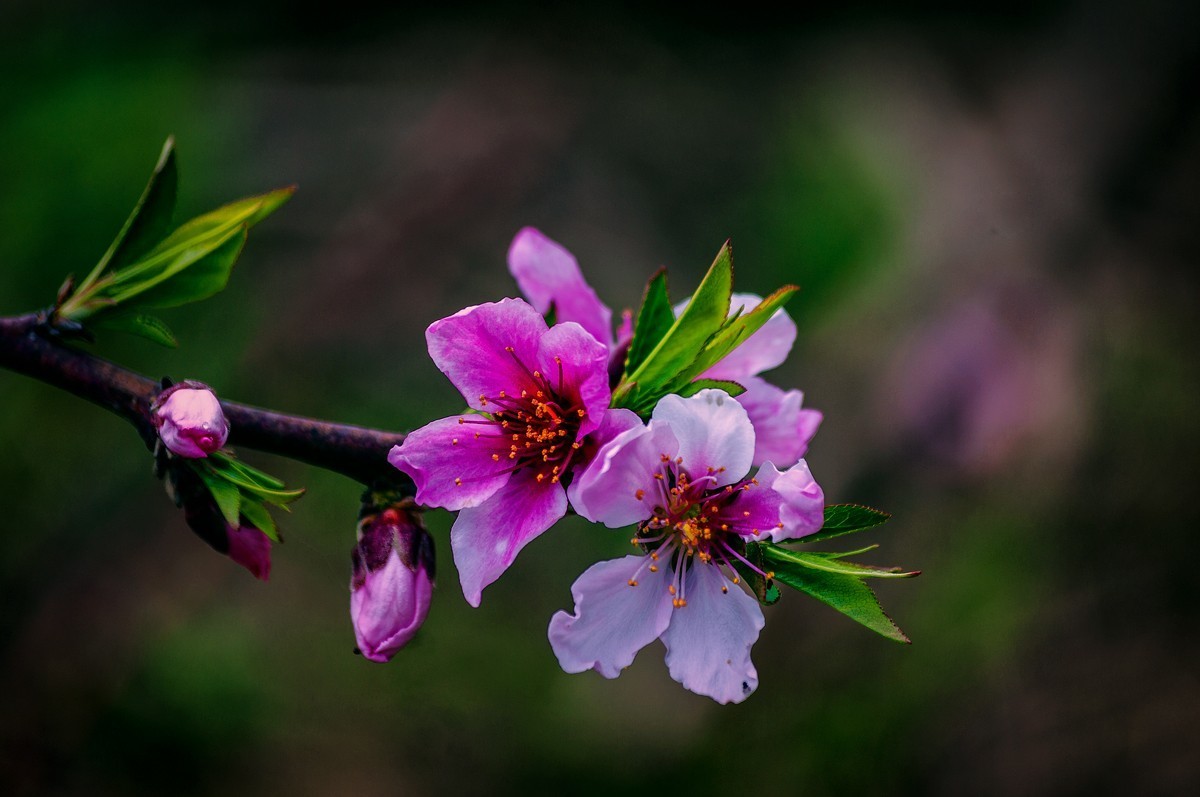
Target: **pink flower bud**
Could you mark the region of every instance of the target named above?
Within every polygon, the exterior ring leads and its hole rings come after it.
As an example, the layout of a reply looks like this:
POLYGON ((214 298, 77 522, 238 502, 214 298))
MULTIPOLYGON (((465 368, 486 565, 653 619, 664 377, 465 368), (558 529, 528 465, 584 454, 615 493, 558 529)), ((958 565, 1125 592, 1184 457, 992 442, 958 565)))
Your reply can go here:
POLYGON ((432 596, 434 573, 433 541, 410 509, 389 507, 381 512, 364 517, 359 523, 358 542, 352 552, 351 613, 359 650, 366 659, 385 663, 411 640, 427 616, 432 596))
POLYGON ((204 458, 224 445, 228 437, 229 427, 219 402, 211 389, 199 382, 185 381, 167 389, 156 400, 152 415, 154 423, 166 447, 176 455, 187 458, 204 458))
POLYGON ((227 525, 228 555, 230 559, 246 568, 254 577, 264 581, 268 581, 271 564, 270 556, 271 548, 271 540, 262 530, 250 525, 243 525, 237 528, 227 525))

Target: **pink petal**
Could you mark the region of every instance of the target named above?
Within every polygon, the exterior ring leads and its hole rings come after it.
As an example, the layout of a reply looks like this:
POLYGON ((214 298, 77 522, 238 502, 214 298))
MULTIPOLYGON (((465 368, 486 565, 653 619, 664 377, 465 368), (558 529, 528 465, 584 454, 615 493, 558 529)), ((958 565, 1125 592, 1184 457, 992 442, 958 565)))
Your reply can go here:
POLYGON ((566 513, 567 503, 565 492, 561 484, 546 481, 539 483, 530 469, 526 468, 512 476, 508 483, 480 505, 462 510, 452 528, 451 544, 464 595, 468 603, 476 607, 480 604, 482 590, 499 578, 512 563, 523 547, 550 527, 566 513))
POLYGON ((410 476, 417 486, 416 501, 423 505, 455 510, 476 506, 484 502, 509 481, 507 440, 500 438, 498 426, 477 415, 465 415, 440 419, 408 434, 403 443, 391 449, 387 459, 393 466, 410 476), (492 459, 493 453, 502 454, 500 463, 492 459))
POLYGON ((801 537, 818 531, 823 526, 824 506, 824 496, 822 488, 816 483, 806 462, 801 460, 781 474, 769 461, 762 467, 757 475, 761 487, 767 487, 780 495, 783 502, 778 513, 784 528, 774 530, 770 536, 774 542, 801 537))
POLYGON ((584 572, 572 585, 575 615, 561 611, 555 614, 549 626, 549 640, 563 670, 571 674, 594 669, 606 678, 614 678, 633 661, 638 651, 665 632, 671 616, 671 597, 667 590, 670 568, 661 566, 656 574, 649 571, 649 557, 632 555, 619 559, 597 563, 584 572), (630 586, 630 580, 636 580, 636 586, 630 586))
POLYGON ((683 592, 687 605, 673 610, 668 628, 661 638, 667 648, 666 661, 671 677, 693 692, 710 697, 720 703, 741 702, 757 688, 758 676, 750 657, 750 650, 764 625, 764 618, 756 600, 726 581, 715 566, 696 563, 686 574, 683 592))
POLYGON ((580 424, 579 435, 583 436, 598 428, 612 396, 607 372, 608 350, 577 323, 559 323, 552 328, 540 339, 537 360, 538 368, 561 398, 580 402, 585 413, 580 424))
POLYGON ((351 613, 358 646, 364 658, 378 662, 386 662, 414 636, 426 618, 430 607, 433 585, 425 569, 419 566, 414 573, 402 561, 394 549, 383 568, 369 574, 362 585, 351 593, 351 613))
POLYGON ((800 390, 786 391, 758 377, 747 377, 740 382, 747 390, 736 399, 746 410, 755 431, 754 464, 760 464, 768 460, 787 466, 803 457, 823 418, 820 411, 802 408, 803 394, 800 390))
POLYGON ((534 228, 526 226, 516 234, 508 253, 509 268, 524 294, 537 311, 544 314, 554 306, 556 322, 576 322, 581 326, 607 349, 612 347, 611 311, 598 298, 595 292, 585 281, 575 258, 563 247, 534 228))
POLYGON ((639 423, 604 446, 589 466, 582 473, 577 473, 570 492, 572 503, 577 513, 589 520, 602 523, 611 528, 618 528, 647 519, 653 514, 653 508, 664 501, 661 483, 653 477, 662 469, 662 456, 675 457, 679 447, 669 427, 651 429, 639 423))
POLYGON ((548 331, 544 319, 533 307, 519 299, 504 299, 498 302, 468 307, 456 314, 433 323, 427 330, 426 335, 429 352, 436 365, 450 380, 473 409, 489 409, 479 397, 497 397, 502 390, 516 396, 523 389, 536 389, 529 371, 535 367, 539 339, 548 331))
POLYGON ((688 399, 670 394, 661 399, 653 412, 650 428, 668 425, 679 443, 677 456, 682 458, 682 466, 695 481, 711 473, 714 478, 713 486, 722 486, 740 480, 750 470, 755 444, 754 431, 745 410, 723 390, 704 389, 688 399))

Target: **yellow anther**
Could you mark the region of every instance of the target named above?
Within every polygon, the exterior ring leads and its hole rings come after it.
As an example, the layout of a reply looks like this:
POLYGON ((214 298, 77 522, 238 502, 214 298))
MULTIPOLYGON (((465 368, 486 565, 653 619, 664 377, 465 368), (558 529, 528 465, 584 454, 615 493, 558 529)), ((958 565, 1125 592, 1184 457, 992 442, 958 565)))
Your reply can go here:
POLYGON ((676 593, 676 589, 673 585, 669 585, 668 590, 669 594, 675 595, 676 593))
POLYGON ((545 479, 545 474, 541 473, 538 473, 536 477, 537 482, 541 482, 545 479))
POLYGON ((541 372, 537 370, 534 370, 533 373, 534 378, 540 379, 542 376, 541 372))
POLYGON ((511 346, 505 346, 505 351, 510 353, 514 352, 514 348, 511 346))
POLYGON ((458 438, 452 438, 452 445, 457 445, 459 441, 458 438))
POLYGON ((743 511, 743 516, 745 517, 749 517, 751 513, 749 512, 751 511, 745 510, 747 511, 743 511))
POLYGON ((492 456, 492 460, 495 461, 499 461, 500 458, 498 454, 493 454, 492 456))
POLYGON ((658 572, 658 568, 657 565, 651 565, 649 568, 650 572, 658 572))
POLYGON ((637 489, 635 493, 636 500, 643 500, 645 495, 645 491, 641 489, 637 489))
POLYGON ((462 484, 462 479, 456 477, 455 480, 455 485, 457 486, 461 486, 462 484))
POLYGON ((485 395, 481 394, 479 398, 481 404, 485 406, 487 405, 488 401, 485 395))
POLYGON ((728 587, 724 585, 722 585, 722 593, 727 595, 728 591, 728 587))
POLYGON ((636 587, 638 584, 637 580, 631 579, 627 582, 630 587, 636 587))

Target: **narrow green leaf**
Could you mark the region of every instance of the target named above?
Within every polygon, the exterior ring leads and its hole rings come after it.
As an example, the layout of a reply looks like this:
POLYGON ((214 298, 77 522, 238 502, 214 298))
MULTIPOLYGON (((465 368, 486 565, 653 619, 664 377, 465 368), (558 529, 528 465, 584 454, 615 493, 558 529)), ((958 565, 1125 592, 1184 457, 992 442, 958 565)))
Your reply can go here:
MULTIPOLYGON (((220 248, 227 245, 215 262, 209 261, 210 268, 198 282, 205 289, 192 285, 191 290, 200 292, 202 298, 216 291, 211 288, 219 281, 213 278, 213 272, 228 278, 228 268, 224 268, 225 258, 231 248, 240 251, 241 244, 230 244, 231 239, 241 237, 243 244, 247 229, 263 219, 290 198, 295 189, 287 188, 236 201, 184 223, 138 261, 110 274, 111 287, 106 287, 102 295, 120 303, 146 292, 199 262, 220 248)), ((173 306, 182 302, 176 297, 165 297, 160 306, 173 306)))
POLYGON ((240 524, 240 513, 242 502, 242 496, 237 486, 224 479, 221 475, 212 470, 205 462, 196 467, 196 471, 200 475, 227 523, 235 527, 240 524))
POLYGON ((889 513, 866 506, 850 504, 826 505, 824 512, 824 524, 818 532, 796 539, 783 541, 790 543, 810 543, 860 531, 882 525, 892 517, 889 513))
POLYGON ((720 362, 730 352, 740 346, 760 329, 799 289, 795 286, 784 286, 758 303, 749 313, 735 313, 713 337, 684 373, 689 380, 698 376, 720 362))
POLYGON ((732 287, 732 258, 730 245, 726 242, 687 306, 641 364, 624 381, 639 383, 643 401, 654 402, 662 395, 661 388, 694 361, 709 339, 720 329, 728 314, 732 287))
POLYGON ((821 601, 872 630, 892 640, 907 643, 912 642, 881 608, 872 590, 861 579, 851 576, 797 567, 776 570, 775 575, 778 581, 800 590, 821 601))
POLYGON ((219 468, 233 471, 239 474, 247 481, 252 484, 272 489, 284 489, 286 483, 237 459, 228 453, 216 452, 209 457, 219 468))
POLYGON ((168 308, 203 300, 221 291, 227 286, 232 270, 244 247, 247 239, 247 232, 244 226, 220 245, 169 278, 160 282, 149 289, 125 301, 125 306, 159 309, 168 308))
POLYGON ((156 317, 142 313, 132 312, 113 312, 98 316, 91 326, 98 329, 107 329, 125 332, 139 336, 169 348, 176 348, 178 344, 177 340, 166 324, 156 317))
POLYGON ((744 393, 747 389, 742 385, 733 381, 709 379, 699 379, 686 384, 679 389, 678 394, 683 397, 689 397, 704 389, 713 388, 723 390, 731 396, 736 397, 744 393))
POLYGON ((633 372, 642 364, 675 323, 675 316, 669 301, 667 286, 667 273, 665 268, 660 268, 648 282, 644 293, 644 297, 635 322, 634 333, 629 349, 625 366, 625 374, 633 372))
POLYGON ((242 501, 241 513, 244 518, 249 523, 262 531, 272 540, 278 543, 282 541, 275 522, 265 505, 252 499, 242 501))
POLYGON ((832 555, 787 549, 763 544, 761 548, 766 562, 774 568, 782 566, 795 565, 811 569, 866 578, 870 577, 881 578, 909 578, 919 575, 919 571, 905 571, 897 567, 888 568, 866 565, 845 561, 841 558, 851 554, 832 555))
POLYGON ((173 137, 168 137, 155 168, 140 198, 109 248, 81 286, 89 286, 108 268, 117 268, 134 261, 137 257, 150 249, 166 234, 175 208, 178 178, 173 137))

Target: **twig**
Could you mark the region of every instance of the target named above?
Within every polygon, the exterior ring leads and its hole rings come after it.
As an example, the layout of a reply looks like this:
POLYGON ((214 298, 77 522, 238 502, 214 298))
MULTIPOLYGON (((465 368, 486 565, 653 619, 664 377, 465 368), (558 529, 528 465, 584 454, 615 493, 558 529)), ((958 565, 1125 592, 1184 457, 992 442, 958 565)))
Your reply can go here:
MULTIPOLYGON (((0 366, 55 386, 109 410, 133 424, 148 447, 153 448, 156 434, 150 418, 150 406, 159 390, 159 382, 54 339, 41 314, 0 318, 0 366)), ((386 456, 391 447, 403 441, 404 434, 285 414, 236 402, 221 401, 231 428, 229 443, 291 458, 348 476, 367 485, 391 484, 412 493, 411 482, 387 463, 386 456)))

